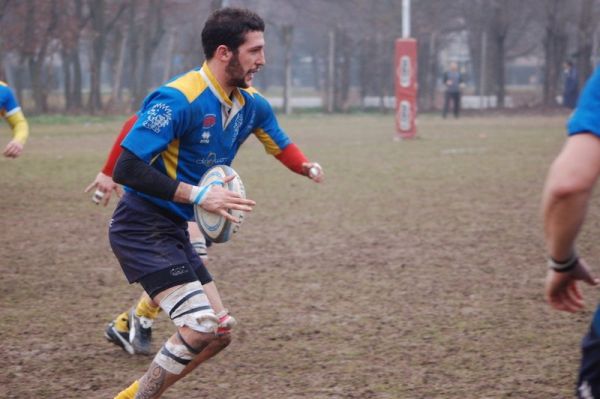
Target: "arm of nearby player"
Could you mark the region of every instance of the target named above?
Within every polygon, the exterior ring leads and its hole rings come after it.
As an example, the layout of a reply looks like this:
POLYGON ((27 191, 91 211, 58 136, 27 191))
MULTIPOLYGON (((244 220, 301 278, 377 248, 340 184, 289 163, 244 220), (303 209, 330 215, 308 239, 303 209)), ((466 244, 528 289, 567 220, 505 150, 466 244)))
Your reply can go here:
POLYGON ((110 200, 113 190, 118 197, 122 196, 122 191, 119 185, 114 182, 112 178, 113 173, 116 162, 122 151, 121 144, 123 140, 129 132, 137 120, 137 115, 134 115, 125 122, 110 151, 101 172, 99 172, 92 183, 85 188, 84 192, 88 192, 94 188, 103 194, 101 201, 104 206, 107 206, 110 200))
POLYGON ((573 312, 583 308, 583 300, 576 283, 579 279, 593 285, 599 284, 592 276, 588 266, 583 259, 577 259, 575 248, 575 241, 583 223, 593 188, 600 174, 600 138, 592 134, 583 133, 569 137, 564 147, 550 168, 544 189, 542 206, 545 238, 548 253, 553 262, 565 265, 572 261, 575 266, 567 272, 549 269, 546 280, 546 297, 551 306, 556 309, 573 312))
POLYGON ((13 134, 13 139, 6 145, 4 152, 4 156, 11 158, 16 158, 22 153, 25 143, 29 135, 29 127, 24 115, 19 107, 15 111, 7 115, 6 119, 12 130, 13 134))
POLYGON ((585 86, 576 110, 572 115, 567 126, 570 137, 550 168, 543 193, 542 209, 543 213, 545 239, 549 257, 549 269, 546 280, 546 297, 551 306, 559 310, 574 312, 583 307, 583 299, 577 286, 577 281, 582 280, 589 284, 596 285, 599 281, 592 277, 587 263, 576 255, 575 242, 583 224, 593 189, 600 175, 600 80, 600 69, 598 67, 585 86))

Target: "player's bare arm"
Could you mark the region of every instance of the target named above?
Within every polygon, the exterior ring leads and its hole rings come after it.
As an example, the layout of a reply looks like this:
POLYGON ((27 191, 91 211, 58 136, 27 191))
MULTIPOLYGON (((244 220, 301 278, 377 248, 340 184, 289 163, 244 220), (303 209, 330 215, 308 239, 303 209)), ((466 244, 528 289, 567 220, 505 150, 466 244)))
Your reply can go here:
POLYGON ((545 292, 547 301, 554 309, 572 312, 582 309, 584 305, 583 299, 576 282, 580 280, 595 286, 600 282, 593 277, 587 263, 578 257, 575 247, 575 241, 583 223, 593 188, 600 174, 600 138, 590 134, 577 134, 569 138, 561 152, 552 165, 549 172, 544 190, 542 207, 544 220, 544 230, 550 268, 547 275, 545 292))

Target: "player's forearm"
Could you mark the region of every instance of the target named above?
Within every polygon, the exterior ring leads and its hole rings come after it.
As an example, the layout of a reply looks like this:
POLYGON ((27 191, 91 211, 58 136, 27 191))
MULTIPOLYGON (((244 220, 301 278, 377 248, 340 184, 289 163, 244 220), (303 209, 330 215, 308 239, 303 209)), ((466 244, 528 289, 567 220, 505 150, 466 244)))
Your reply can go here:
POLYGON ((191 201, 190 200, 192 193, 193 186, 184 182, 179 182, 179 183, 175 192, 173 196, 173 201, 175 202, 186 203, 190 203, 191 201))
POLYGON ((299 174, 306 175, 303 164, 309 161, 302 152, 295 144, 291 143, 280 152, 276 157, 279 161, 291 170, 299 174))
POLYGON ((137 191, 165 200, 174 200, 175 194, 178 188, 179 182, 158 171, 149 165, 129 151, 124 149, 115 166, 113 177, 114 182, 127 186, 137 191))
POLYGON ((594 134, 581 134, 571 135, 550 168, 544 189, 542 207, 544 219, 544 228, 547 248, 550 256, 559 261, 571 257, 575 248, 575 241, 582 225, 592 193, 594 187, 600 175, 600 140, 594 134))
POLYGON ((24 145, 29 135, 29 129, 28 124, 21 110, 15 113, 7 117, 6 119, 10 126, 13 132, 13 139, 18 141, 24 145))
POLYGON ((544 227, 546 246, 549 254, 555 261, 562 261, 571 257, 575 251, 575 241, 583 223, 587 209, 587 205, 590 197, 590 192, 575 192, 564 195, 559 195, 549 187, 545 195, 543 211, 544 215, 544 227))

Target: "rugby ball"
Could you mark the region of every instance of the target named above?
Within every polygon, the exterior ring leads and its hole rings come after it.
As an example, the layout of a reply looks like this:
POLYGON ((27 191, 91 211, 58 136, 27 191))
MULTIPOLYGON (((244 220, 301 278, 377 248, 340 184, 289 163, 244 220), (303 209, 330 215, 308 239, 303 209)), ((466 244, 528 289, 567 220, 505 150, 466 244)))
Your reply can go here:
MULTIPOLYGON (((222 216, 205 210, 198 205, 194 205, 194 212, 196 221, 200 229, 207 238, 213 242, 218 243, 222 243, 231 239, 232 235, 238 231, 244 218, 244 211, 228 209, 229 214, 239 220, 239 223, 234 223, 222 216)), ((202 177, 199 183, 200 187, 206 185, 216 182, 221 182, 227 177, 233 175, 237 176, 232 180, 225 184, 224 188, 237 193, 243 198, 246 198, 245 189, 241 179, 234 169, 226 165, 216 165, 209 169, 202 177)))

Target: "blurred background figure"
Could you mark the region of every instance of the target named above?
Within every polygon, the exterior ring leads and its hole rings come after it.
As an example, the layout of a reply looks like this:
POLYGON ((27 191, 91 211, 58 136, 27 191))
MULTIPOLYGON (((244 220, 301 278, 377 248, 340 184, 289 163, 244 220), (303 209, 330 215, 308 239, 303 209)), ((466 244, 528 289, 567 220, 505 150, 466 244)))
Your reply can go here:
POLYGON ((446 88, 444 98, 443 117, 446 118, 449 108, 451 100, 453 105, 453 113, 455 118, 459 118, 461 103, 461 91, 464 86, 463 78, 456 62, 452 62, 449 67, 449 68, 443 75, 443 81, 446 88))
POLYGON ((564 81, 563 94, 563 106, 573 110, 576 106, 579 93, 578 88, 578 76, 576 68, 574 66, 572 61, 568 60, 564 63, 563 77, 564 81))

